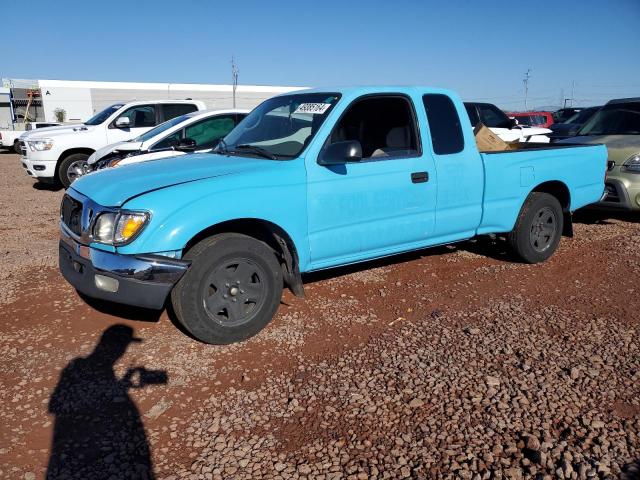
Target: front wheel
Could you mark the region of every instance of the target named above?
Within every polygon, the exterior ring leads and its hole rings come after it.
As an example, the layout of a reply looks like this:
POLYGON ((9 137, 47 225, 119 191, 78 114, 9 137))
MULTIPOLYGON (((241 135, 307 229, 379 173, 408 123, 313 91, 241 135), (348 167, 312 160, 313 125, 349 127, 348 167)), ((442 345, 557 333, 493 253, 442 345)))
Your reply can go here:
POLYGON ((16 153, 20 154, 22 153, 20 145, 20 143, 17 139, 15 142, 14 140, 13 148, 15 152, 16 153))
POLYGON ((282 269, 272 249, 263 242, 245 235, 229 233, 224 233, 206 239, 197 244, 185 255, 184 259, 192 261, 191 267, 176 285, 171 294, 172 304, 178 320, 193 336, 204 342, 214 344, 228 344, 246 339, 258 333, 270 322, 279 305, 283 287, 282 269))
POLYGON ((552 195, 541 192, 532 192, 527 198, 520 212, 514 228, 508 235, 508 240, 514 250, 523 261, 533 264, 548 260, 557 249, 563 230, 563 215, 562 208, 558 200, 552 195))
POLYGON ((73 182, 83 175, 84 175, 89 155, 82 153, 77 153, 68 156, 61 161, 58 171, 58 178, 65 189, 69 187, 73 182))

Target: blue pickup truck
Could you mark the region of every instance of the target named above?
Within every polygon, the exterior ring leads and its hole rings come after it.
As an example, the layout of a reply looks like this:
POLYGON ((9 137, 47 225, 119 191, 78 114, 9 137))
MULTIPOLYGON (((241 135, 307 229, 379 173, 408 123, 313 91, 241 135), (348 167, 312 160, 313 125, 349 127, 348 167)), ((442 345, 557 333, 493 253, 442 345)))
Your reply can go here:
POLYGON ((284 285, 300 296, 304 294, 301 274, 495 233, 505 235, 523 262, 539 263, 554 254, 562 235, 571 234, 571 212, 598 200, 603 196, 607 154, 605 146, 566 146, 525 144, 517 152, 479 153, 465 108, 458 96, 448 90, 418 87, 363 87, 310 90, 274 97, 257 106, 213 151, 110 169, 88 175, 74 182, 61 203, 60 271, 77 290, 89 296, 130 305, 161 309, 169 297, 178 319, 193 336, 205 342, 221 344, 245 340, 265 327, 278 309, 284 285))

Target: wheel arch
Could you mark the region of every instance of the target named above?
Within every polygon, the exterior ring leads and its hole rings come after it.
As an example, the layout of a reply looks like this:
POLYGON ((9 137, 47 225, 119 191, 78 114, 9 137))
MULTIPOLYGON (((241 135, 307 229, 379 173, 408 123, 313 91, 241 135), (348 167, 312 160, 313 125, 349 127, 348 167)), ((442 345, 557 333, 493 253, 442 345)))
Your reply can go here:
POLYGON ((60 154, 56 163, 55 172, 55 178, 59 178, 59 168, 62 161, 69 156, 73 154, 82 153, 89 155, 93 154, 95 151, 94 149, 87 147, 78 147, 72 148, 66 150, 60 154))
POLYGON ((290 235, 280 226, 272 222, 257 218, 242 218, 222 222, 208 227, 194 235, 186 244, 182 251, 185 253, 200 241, 213 235, 221 233, 239 233, 255 238, 264 242, 273 249, 280 263, 283 267, 283 277, 287 285, 296 296, 304 297, 304 291, 299 266, 299 260, 297 248, 290 235))

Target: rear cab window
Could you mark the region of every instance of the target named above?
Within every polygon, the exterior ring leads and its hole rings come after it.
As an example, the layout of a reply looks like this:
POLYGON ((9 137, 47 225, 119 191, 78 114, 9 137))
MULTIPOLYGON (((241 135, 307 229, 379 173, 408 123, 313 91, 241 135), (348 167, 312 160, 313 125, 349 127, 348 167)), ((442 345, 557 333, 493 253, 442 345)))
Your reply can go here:
POLYGON ((453 102, 449 96, 442 94, 427 94, 423 96, 423 102, 427 117, 431 138, 433 150, 436 155, 445 155, 458 153, 464 150, 464 139, 459 116, 456 108, 453 102))
POLYGON ((177 104, 163 104, 160 106, 161 112, 161 122, 163 122, 185 114, 197 111, 197 107, 195 104, 183 103, 177 104))

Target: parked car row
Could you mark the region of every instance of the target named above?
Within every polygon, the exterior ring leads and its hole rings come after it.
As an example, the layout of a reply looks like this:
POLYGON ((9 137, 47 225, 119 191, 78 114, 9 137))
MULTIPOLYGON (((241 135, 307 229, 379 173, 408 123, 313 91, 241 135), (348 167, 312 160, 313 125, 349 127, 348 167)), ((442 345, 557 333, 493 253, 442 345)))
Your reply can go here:
MULTIPOLYGON (((77 290, 91 297, 148 308, 162 308, 169 298, 179 322, 197 339, 211 343, 229 343, 246 339, 264 328, 277 310, 284 285, 297 295, 304 295, 302 274, 493 233, 504 234, 521 260, 535 264, 551 257, 563 236, 571 234, 571 212, 601 199, 608 156, 605 146, 535 143, 530 140, 540 129, 518 126, 496 107, 488 104, 465 104, 451 91, 419 87, 355 87, 307 90, 273 97, 251 111, 211 149, 198 153, 183 153, 212 144, 197 142, 205 129, 196 122, 211 119, 208 129, 219 134, 246 113, 227 112, 233 117, 216 123, 202 111, 189 113, 142 133, 134 140, 96 151, 90 162, 95 170, 71 182, 61 204, 60 272, 77 290), (471 125, 483 121, 501 135, 521 141, 515 151, 485 153, 478 150, 471 125), (138 161, 151 154, 154 161, 138 161)), ((142 105, 116 105, 91 123, 92 130, 101 132, 100 142, 107 143, 110 130, 130 130, 138 116, 123 114, 142 105)), ((69 164, 61 157, 73 138, 82 138, 89 126, 54 135, 55 131, 26 140, 26 144, 51 143, 50 163, 69 164)), ((163 118, 164 103, 155 106, 155 122, 163 118)))
POLYGON ((76 179, 85 173, 88 158, 97 150, 108 145, 137 137, 163 122, 188 113, 205 109, 205 105, 202 101, 184 100, 162 100, 160 101, 141 101, 114 104, 101 111, 84 123, 47 128, 27 134, 20 141, 22 165, 27 174, 44 183, 60 183, 66 188, 76 179))

